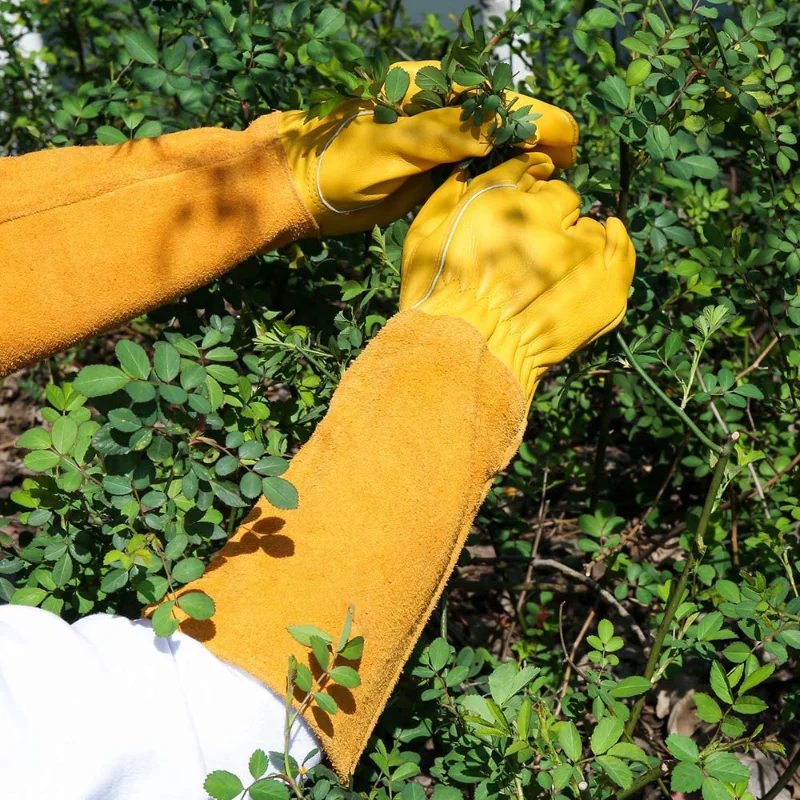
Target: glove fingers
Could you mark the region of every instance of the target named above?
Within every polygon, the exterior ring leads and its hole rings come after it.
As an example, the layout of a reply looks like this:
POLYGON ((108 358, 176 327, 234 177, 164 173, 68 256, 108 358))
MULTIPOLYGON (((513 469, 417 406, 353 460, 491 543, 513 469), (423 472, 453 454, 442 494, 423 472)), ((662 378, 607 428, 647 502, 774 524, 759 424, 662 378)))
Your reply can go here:
POLYGON ((635 249, 624 224, 620 219, 614 217, 607 219, 605 228, 606 236, 606 246, 604 252, 604 260, 606 267, 624 290, 626 297, 634 276, 636 256, 635 249))
POLYGON ((469 189, 466 173, 462 170, 456 168, 445 181, 431 194, 418 213, 409 231, 407 242, 418 236, 425 236, 441 224, 469 189))
POLYGON ((567 169, 573 166, 576 160, 577 150, 576 146, 555 146, 537 145, 536 151, 547 155, 553 162, 556 167, 561 170, 567 169))
MULTIPOLYGON (((540 115, 534 122, 538 131, 535 136, 518 146, 521 151, 544 147, 553 150, 553 160, 559 168, 568 168, 575 163, 579 131, 576 120, 570 113, 556 106, 513 91, 505 91, 506 104, 513 104, 514 109, 529 107, 531 112, 540 115)), ((441 62, 433 60, 396 62, 389 70, 401 69, 409 75, 409 86, 400 105, 409 104, 420 90, 416 83, 416 76, 423 67, 432 66, 440 69, 441 62)), ((437 114, 450 125, 449 133, 455 140, 454 131, 461 131, 460 109, 455 107, 426 111, 409 119, 415 120, 437 114)), ((478 155, 485 155, 490 148, 477 153, 477 144, 467 141, 460 144, 453 142, 454 148, 468 148, 455 158, 443 159, 437 163, 444 163, 478 155)), ((478 142, 486 143, 487 123, 482 126, 483 133, 478 142)), ((469 122, 468 126, 474 131, 479 130, 469 122)))
POLYGON ((580 216, 581 200, 577 192, 560 179, 547 182, 541 182, 532 186, 529 190, 529 194, 535 195, 539 199, 538 207, 541 218, 566 231, 576 224, 580 216))
POLYGON ((471 191, 478 191, 487 187, 500 184, 517 184, 522 191, 526 191, 537 182, 544 182, 552 175, 554 168, 552 161, 544 154, 537 152, 527 152, 514 157, 493 168, 472 181, 470 187, 471 191))
POLYGON ((540 114, 539 118, 532 121, 538 130, 533 140, 529 140, 522 146, 530 148, 534 146, 565 149, 567 153, 572 152, 568 166, 574 163, 574 151, 579 141, 579 129, 576 121, 570 113, 549 103, 514 92, 505 92, 507 104, 516 99, 513 106, 514 110, 530 107, 529 113, 540 114))
POLYGON ((486 133, 488 126, 476 127, 471 120, 461 121, 461 108, 448 107, 423 112, 411 117, 400 117, 393 124, 380 126, 382 146, 386 151, 400 156, 417 170, 426 170, 440 164, 451 163, 470 158, 488 155, 492 148, 486 133))

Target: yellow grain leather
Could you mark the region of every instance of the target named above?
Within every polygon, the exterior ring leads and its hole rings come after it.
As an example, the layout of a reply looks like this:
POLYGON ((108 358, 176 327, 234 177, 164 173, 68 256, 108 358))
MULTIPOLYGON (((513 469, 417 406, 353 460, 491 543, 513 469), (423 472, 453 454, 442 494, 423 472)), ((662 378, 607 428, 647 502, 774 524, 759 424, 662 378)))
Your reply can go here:
MULTIPOLYGON (((374 122, 371 103, 351 100, 323 119, 307 121, 304 112, 286 112, 281 116, 280 135, 301 197, 314 216, 323 234, 334 235, 370 229, 376 224, 382 225, 400 217, 425 200, 434 191, 430 171, 434 166, 487 155, 492 148, 486 134, 491 121, 487 119, 480 128, 461 120, 461 108, 454 106, 421 112, 413 116, 400 116, 392 125, 374 122)), ((538 131, 532 139, 520 145, 520 150, 533 148, 548 153, 562 168, 574 164, 578 134, 577 123, 568 112, 539 100, 512 92, 506 92, 507 103, 516 100, 515 108, 530 107, 531 112, 542 115, 534 121, 538 131)), ((423 66, 439 66, 436 61, 394 63, 391 69, 404 69, 410 76, 410 84, 403 103, 409 104, 418 90, 413 78, 423 66)))
POLYGON ((0 376, 108 329, 210 282, 248 256, 318 232, 295 190, 277 134, 279 113, 260 118, 243 132, 204 128, 111 146, 69 147, 0 160, 0 376))
POLYGON ((635 263, 635 251, 622 221, 611 217, 605 225, 580 215, 581 200, 575 191, 559 180, 545 180, 553 173, 553 165, 543 153, 525 153, 468 182, 461 172, 454 173, 427 202, 409 230, 404 249, 400 307, 463 318, 484 335, 490 350, 517 376, 530 403, 538 380, 548 368, 618 325, 624 316, 635 263))
POLYGON ((241 528, 210 565, 208 573, 185 589, 206 591, 216 602, 217 612, 208 622, 182 621, 182 629, 205 643, 214 654, 255 676, 281 695, 285 694, 288 656, 292 654, 310 665, 306 650, 292 639, 285 627, 294 624, 313 624, 337 636, 350 603, 356 607, 353 632, 366 640, 359 670, 363 682, 356 690, 332 689, 341 711, 332 717, 316 709, 306 715, 338 773, 345 777, 352 771, 406 661, 453 568, 490 481, 516 451, 525 423, 525 401, 519 383, 504 365, 489 352, 481 333, 461 320, 411 311, 396 315, 347 371, 325 418, 292 463, 286 476, 299 490, 299 508, 280 512, 262 498, 241 528))

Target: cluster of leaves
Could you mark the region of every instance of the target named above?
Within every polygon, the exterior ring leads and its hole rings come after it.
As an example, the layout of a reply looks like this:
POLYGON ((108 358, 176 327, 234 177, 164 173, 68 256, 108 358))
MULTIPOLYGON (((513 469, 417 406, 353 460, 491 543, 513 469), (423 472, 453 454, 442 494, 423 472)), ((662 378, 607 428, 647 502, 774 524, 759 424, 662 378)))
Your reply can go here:
MULTIPOLYGON (((627 798, 658 785, 712 800, 747 799, 748 763, 790 750, 792 721, 800 715, 798 595, 800 332, 800 178, 797 174, 799 3, 758 0, 599 1, 577 15, 570 0, 523 0, 517 13, 478 22, 466 12, 453 30, 433 15, 413 26, 391 0, 305 1, 281 4, 196 0, 49 3, 0 1, 0 146, 10 155, 51 145, 108 144, 204 125, 241 129, 260 113, 289 108, 324 117, 349 98, 374 103, 378 122, 454 104, 473 122, 494 121, 493 138, 503 148, 531 135, 536 119, 507 100, 507 89, 520 89, 569 110, 581 125, 580 163, 565 176, 584 198, 583 213, 626 220, 637 250, 637 273, 623 332, 598 341, 540 384, 520 454, 491 487, 472 541, 494 552, 491 579, 469 580, 475 556, 464 556, 441 635, 431 632, 396 692, 350 789, 322 765, 307 772, 282 754, 253 754, 250 783, 220 772, 208 790, 214 797, 384 799, 627 798), (678 674, 693 678, 697 724, 691 736, 677 735, 648 710, 656 689, 679 694, 678 674), (15 21, 45 33, 45 50, 26 58, 16 47, 15 21), (404 58, 440 60, 411 79, 390 63, 404 58)), ((208 289, 134 323, 116 344, 115 357, 92 346, 58 357, 26 383, 41 406, 42 425, 20 439, 31 475, 0 511, 14 517, 16 536, 2 535, 0 597, 41 606, 71 619, 100 609, 137 616, 142 604, 162 603, 153 620, 161 634, 174 630, 175 589, 195 578, 263 491, 276 506, 297 503, 283 461, 314 432, 345 369, 396 309, 400 257, 408 219, 363 236, 296 243, 280 252, 254 257, 208 289)), ((289 665, 293 714, 304 704, 335 714, 327 683, 352 681, 349 645, 316 630, 298 629, 311 661, 289 665)), ((176 600, 190 615, 205 618, 214 600, 194 592, 176 600)))
POLYGON ((298 643, 309 649, 307 666, 292 656, 289 660, 287 679, 287 697, 295 697, 296 704, 286 703, 283 751, 272 751, 268 753, 258 749, 250 756, 249 769, 253 781, 248 786, 236 775, 226 770, 214 770, 207 777, 203 787, 214 800, 231 800, 246 796, 253 800, 288 800, 290 793, 302 800, 306 775, 317 780, 310 793, 313 800, 319 800, 332 795, 338 800, 343 791, 331 792, 338 780, 324 765, 310 772, 305 765, 319 754, 315 749, 305 755, 304 763, 298 764, 290 754, 290 745, 294 726, 303 712, 313 706, 328 715, 338 714, 337 702, 324 687, 335 684, 351 690, 361 683, 357 668, 363 652, 364 642, 361 636, 351 636, 354 611, 352 605, 348 610, 342 630, 336 639, 321 629, 308 625, 290 625, 288 631, 298 643), (315 679, 312 669, 320 675, 315 679))

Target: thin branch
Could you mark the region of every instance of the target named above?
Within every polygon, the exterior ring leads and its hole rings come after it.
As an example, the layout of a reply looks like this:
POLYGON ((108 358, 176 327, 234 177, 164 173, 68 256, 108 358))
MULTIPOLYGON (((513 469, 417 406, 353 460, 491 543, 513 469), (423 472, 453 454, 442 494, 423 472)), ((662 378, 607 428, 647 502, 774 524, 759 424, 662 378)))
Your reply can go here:
MULTIPOLYGON (((612 594, 605 589, 595 580, 553 559, 538 558, 531 561, 533 568, 553 569, 587 586, 595 591, 625 619, 635 634, 640 643, 644 645, 647 643, 647 637, 631 615, 612 594)), ((480 586, 487 586, 491 588, 499 588, 506 584, 495 584, 479 581, 472 582, 460 581, 454 585, 467 590, 473 590, 480 586)), ((523 583, 510 588, 521 590, 531 590, 536 588, 538 584, 534 583, 523 583)))
MULTIPOLYGON (((732 454, 734 445, 739 437, 739 433, 735 432, 727 438, 714 469, 702 512, 698 522, 695 537, 679 579, 673 582, 662 620, 657 631, 644 671, 644 677, 650 680, 654 675, 666 636, 670 629, 689 579, 706 547, 704 537, 716 500, 726 467, 732 454)), ((625 728, 626 733, 632 736, 645 702, 646 695, 642 695, 635 704, 625 728)))
POLYGON ((800 766, 800 747, 797 751, 778 780, 764 796, 762 800, 774 800, 790 781, 800 766))

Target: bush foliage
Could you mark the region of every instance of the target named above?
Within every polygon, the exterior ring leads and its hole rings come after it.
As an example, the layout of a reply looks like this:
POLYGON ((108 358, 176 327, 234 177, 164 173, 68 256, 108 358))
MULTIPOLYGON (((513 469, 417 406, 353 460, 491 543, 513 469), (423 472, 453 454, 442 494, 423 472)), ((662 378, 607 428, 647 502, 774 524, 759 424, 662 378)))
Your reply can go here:
MULTIPOLYGON (((535 395, 530 428, 518 456, 489 492, 446 602, 406 672, 350 789, 322 765, 298 782, 299 766, 280 758, 276 780, 267 753, 253 753, 250 782, 218 770, 205 785, 215 798, 362 797, 442 800, 547 797, 610 798, 656 791, 701 792, 704 800, 746 798, 753 759, 773 759, 788 778, 781 756, 792 749, 791 725, 800 711, 798 561, 798 401, 800 397, 800 176, 797 167, 799 3, 720 0, 573 3, 524 0, 519 12, 479 23, 469 14, 444 26, 434 15, 413 27, 390 0, 285 3, 189 0, 51 2, 0 2, 0 141, 5 155, 71 145, 108 145, 199 126, 241 128, 268 111, 302 108, 324 116, 350 95, 373 98, 379 123, 449 101, 463 104, 465 118, 501 110, 494 141, 505 149, 537 123, 522 108, 507 109, 502 92, 509 84, 570 110, 582 126, 579 163, 564 176, 584 197, 584 213, 625 219, 638 252, 637 272, 625 325, 550 374, 535 395), (688 692, 679 674, 691 677, 692 734, 677 733, 653 710, 659 690, 676 702, 688 692), (400 58, 445 60, 420 76, 417 108, 403 108, 404 78, 388 65, 400 58), (46 48, 30 56, 17 49, 18 23, 43 33, 46 48), (495 60, 496 46, 507 47, 520 74, 495 60), (448 95, 453 79, 473 91, 448 95)), ((20 437, 29 473, 4 511, 23 527, 18 538, 3 533, 0 598, 40 606, 71 620, 98 610, 137 616, 143 603, 163 602, 154 623, 161 635, 174 631, 172 592, 197 576, 261 493, 282 509, 297 504, 296 489, 281 476, 293 451, 311 435, 345 369, 396 309, 400 255, 408 219, 369 234, 304 242, 245 262, 220 281, 115 333, 113 355, 93 343, 58 356, 26 378, 43 423, 20 437)), ((334 666, 340 649, 351 646, 348 622, 342 638, 300 630, 327 680, 358 681, 334 666)), ((328 714, 336 704, 294 664, 289 678, 328 714)), ((213 614, 213 599, 194 592, 177 602, 201 620, 213 614)))

